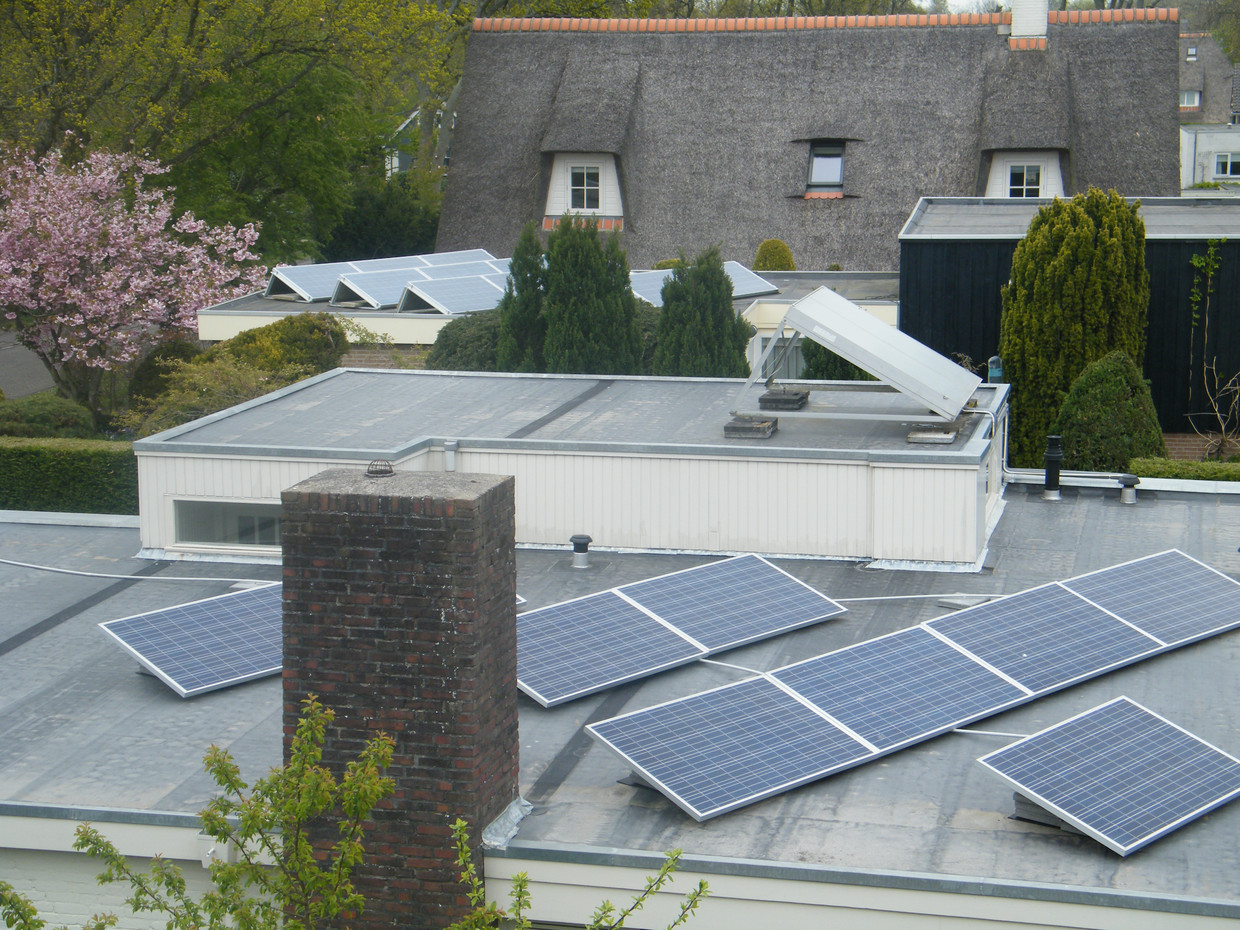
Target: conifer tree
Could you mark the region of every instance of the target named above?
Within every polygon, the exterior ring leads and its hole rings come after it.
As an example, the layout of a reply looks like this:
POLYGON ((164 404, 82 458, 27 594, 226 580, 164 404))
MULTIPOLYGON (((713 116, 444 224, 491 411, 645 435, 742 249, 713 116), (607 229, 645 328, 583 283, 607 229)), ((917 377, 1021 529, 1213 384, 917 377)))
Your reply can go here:
POLYGON ((1144 224, 1137 214, 1139 201, 1129 205, 1119 194, 1092 189, 1068 202, 1057 200, 1041 209, 1014 254, 1010 282, 1004 287, 1000 350, 1011 391, 1010 459, 1018 466, 1037 467, 1041 462, 1045 441, 1071 384, 1087 365, 1118 349, 1137 362, 1144 359, 1149 280, 1144 258, 1144 224))
POLYGON ((507 287, 499 305, 500 324, 496 363, 499 371, 534 372, 543 371, 543 347, 546 325, 543 315, 543 302, 546 283, 546 268, 543 249, 535 225, 532 221, 523 230, 510 260, 507 287))
POLYGON ((725 273, 718 249, 712 247, 689 263, 681 258, 662 287, 663 310, 660 319, 653 368, 653 374, 696 377, 745 377, 749 372, 745 351, 752 329, 735 314, 732 301, 732 283, 725 273))
POLYGON ((627 260, 614 236, 604 245, 599 239, 597 221, 563 217, 552 232, 548 240, 545 296, 542 310, 547 324, 543 352, 544 370, 551 372, 613 374, 637 373, 640 363, 640 344, 634 320, 635 303, 630 284, 627 260))

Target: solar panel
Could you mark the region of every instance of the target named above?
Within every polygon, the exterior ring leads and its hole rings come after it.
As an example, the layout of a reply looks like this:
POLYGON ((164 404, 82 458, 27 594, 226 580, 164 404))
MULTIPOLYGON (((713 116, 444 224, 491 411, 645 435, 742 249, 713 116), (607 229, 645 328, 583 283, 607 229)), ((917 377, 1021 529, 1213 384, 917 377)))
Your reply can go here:
POLYGON ((749 555, 719 561, 687 570, 620 587, 618 591, 700 643, 712 652, 731 648, 804 626, 843 612, 843 607, 760 557, 749 555))
POLYGON ((778 288, 737 261, 726 261, 724 265, 724 270, 732 283, 732 294, 734 299, 778 293, 778 288))
POLYGON ((398 307, 399 312, 424 312, 427 306, 443 314, 462 314, 492 309, 497 306, 504 293, 503 287, 497 285, 486 277, 466 277, 432 281, 410 282, 407 286, 407 292, 402 298, 398 307))
POLYGON ((1160 648, 1161 644, 1060 586, 1053 583, 943 617, 924 624, 1034 692, 1048 691, 1130 662, 1160 648))
POLYGON ((496 257, 483 248, 426 254, 420 257, 430 266, 441 265, 458 264, 464 262, 485 261, 494 260, 496 257))
POLYGON ((1015 789, 1124 857, 1240 795, 1240 761, 1123 696, 983 757, 980 761, 1015 789))
POLYGON ((757 678, 586 726, 591 733, 625 758, 642 776, 698 821, 714 816, 808 782, 871 754, 862 744, 768 680, 757 678))
POLYGON ((341 274, 353 270, 348 263, 326 263, 328 264, 293 266, 279 266, 273 269, 271 278, 263 296, 272 297, 291 293, 309 302, 326 300, 330 298, 341 274))
POLYGON ((277 583, 107 622, 99 625, 136 659, 183 698, 281 672, 282 661, 282 585, 277 583))
POLYGON ((518 685, 523 691, 547 707, 587 694, 695 660, 706 651, 666 627, 612 591, 606 592, 519 614, 517 620, 518 685))
POLYGON ((1173 550, 1130 562, 1064 582, 1064 586, 1124 619, 1165 643, 1184 643, 1240 625, 1240 584, 1181 552, 1173 550))
POLYGON ((346 273, 341 276, 332 294, 331 304, 343 304, 360 300, 374 309, 396 306, 405 291, 406 285, 410 280, 426 280, 420 270, 409 268, 346 273))
POLYGON ((425 256, 417 255, 411 255, 373 259, 357 260, 351 263, 354 271, 363 272, 408 269, 416 269, 425 267, 429 264, 425 256))
POLYGON ((430 265, 422 271, 427 279, 436 280, 455 278, 476 277, 497 272, 490 261, 475 261, 459 263, 430 265))
POLYGON ((915 627, 774 671, 772 676, 880 750, 951 729, 1007 703, 1025 698, 1026 693, 923 629, 915 627))
POLYGON ((630 273, 631 288, 635 296, 656 307, 662 307, 662 300, 661 291, 664 283, 673 272, 669 269, 664 270, 644 271, 635 271, 630 273))

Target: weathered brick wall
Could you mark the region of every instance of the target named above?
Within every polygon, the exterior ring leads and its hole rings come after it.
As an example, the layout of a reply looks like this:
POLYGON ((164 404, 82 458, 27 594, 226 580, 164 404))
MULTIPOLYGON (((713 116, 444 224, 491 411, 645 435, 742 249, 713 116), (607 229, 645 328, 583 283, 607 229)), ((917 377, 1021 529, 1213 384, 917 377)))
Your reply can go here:
POLYGON ((286 749, 303 698, 314 692, 337 716, 326 743, 325 762, 337 768, 360 751, 366 739, 383 730, 396 739, 392 775, 397 792, 376 811, 367 842, 368 856, 355 881, 368 903, 355 928, 441 928, 466 912, 453 862, 449 824, 458 816, 469 822, 474 839, 518 794, 518 739, 516 669, 514 480, 508 476, 412 473, 369 479, 360 470, 328 470, 283 492, 284 627, 284 718, 286 749))

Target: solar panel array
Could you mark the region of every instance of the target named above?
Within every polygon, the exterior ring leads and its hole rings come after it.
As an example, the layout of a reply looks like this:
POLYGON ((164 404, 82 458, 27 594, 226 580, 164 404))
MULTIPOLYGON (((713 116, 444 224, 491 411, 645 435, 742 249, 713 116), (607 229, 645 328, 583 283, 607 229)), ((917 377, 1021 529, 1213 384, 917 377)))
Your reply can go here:
POLYGON ((1019 741, 978 760, 1015 789, 1124 857, 1240 795, 1240 761, 1123 696, 1019 741))
POLYGON ((755 679, 591 724, 586 728, 695 819, 704 820, 908 746, 1086 679, 1240 625, 1240 584, 1175 549, 1055 584, 1042 586, 773 671, 755 679), (817 753, 804 754, 802 734, 771 722, 772 706, 793 706, 798 722, 810 711, 817 753), (695 774, 684 744, 701 740, 709 766, 695 774), (753 730, 753 745, 740 748, 729 738, 710 746, 713 735, 753 730), (751 695, 779 690, 787 697, 756 706, 751 695), (786 771, 789 753, 801 760, 793 773, 786 771))
POLYGON ((281 672, 282 663, 282 585, 277 583, 106 622, 99 625, 143 666, 184 698, 281 672))
MULTIPOLYGON (((293 296, 308 302, 328 300, 334 305, 364 304, 374 310, 395 308, 397 312, 458 315, 496 308, 506 286, 510 259, 497 259, 484 249, 356 261, 275 267, 266 290, 266 297, 293 296)), ((737 262, 724 262, 725 272, 732 281, 734 299, 778 292, 777 288, 737 262)), ((631 272, 633 293, 656 306, 661 306, 661 287, 671 270, 631 272)))
POLYGON ((735 647, 807 625, 843 612, 841 606, 758 556, 730 558, 517 615, 518 687, 544 706, 549 707, 735 647))

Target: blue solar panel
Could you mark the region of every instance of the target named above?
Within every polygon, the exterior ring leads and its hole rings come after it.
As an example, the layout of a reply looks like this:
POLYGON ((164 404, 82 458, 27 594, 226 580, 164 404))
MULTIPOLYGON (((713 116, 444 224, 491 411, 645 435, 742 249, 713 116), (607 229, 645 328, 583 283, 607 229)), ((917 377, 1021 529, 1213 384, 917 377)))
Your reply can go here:
POLYGON ((924 624, 1034 692, 1050 690, 1130 662, 1161 647, 1159 643, 1054 583, 949 615, 924 624))
POLYGON ((589 725, 588 730, 623 756, 638 772, 694 818, 702 820, 808 782, 870 755, 869 749, 769 681, 758 678, 589 725))
POLYGON ((276 583, 100 624, 120 645, 182 697, 188 697, 280 672, 282 664, 282 585, 276 583))
POLYGON ((1168 644, 1186 642, 1240 626, 1240 584, 1178 551, 1172 550, 1063 582, 1064 586, 1168 644))
POLYGON ((734 647, 812 623, 843 612, 843 607, 758 556, 749 555, 723 560, 688 570, 624 586, 618 590, 713 652, 734 647))
POLYGON ((1027 696, 1024 692, 923 629, 915 627, 774 671, 771 676, 881 750, 948 730, 1027 696))
POLYGON ((606 592, 519 614, 517 624, 519 687, 544 706, 552 706, 593 692, 695 660, 705 652, 611 591, 606 592))
POLYGON ((733 261, 726 261, 724 265, 724 269, 732 284, 733 299, 778 293, 778 288, 740 263, 733 261))
POLYGON ((484 249, 469 249, 446 252, 431 253, 421 256, 427 264, 433 266, 437 265, 456 264, 466 262, 495 260, 495 256, 484 249))
POLYGON ((492 309, 497 306, 504 293, 503 287, 491 280, 495 275, 447 279, 431 281, 410 282, 398 308, 402 313, 419 309, 420 302, 442 313, 451 314, 469 313, 492 309), (410 299, 411 294, 421 301, 410 299))
POLYGON ((330 299, 340 275, 353 270, 349 263, 326 263, 328 264, 297 266, 280 266, 274 269, 264 295, 269 297, 292 293, 307 301, 318 301, 330 299))
POLYGON ((332 304, 341 304, 361 300, 375 309, 397 306, 407 284, 410 280, 425 280, 422 274, 418 269, 398 268, 391 270, 381 270, 361 272, 352 272, 342 275, 332 294, 332 304))
POLYGON ((493 274, 496 270, 491 262, 483 261, 473 261, 460 263, 431 265, 424 269, 423 273, 427 279, 436 280, 471 277, 493 274))
POLYGON ((630 273, 631 288, 635 296, 656 307, 662 307, 662 300, 661 291, 664 283, 673 272, 669 270, 645 271, 635 271, 630 273))
POLYGON ((1240 795, 1240 762, 1123 696, 988 755, 979 760, 1020 792, 1118 853, 1125 856, 1240 795))

